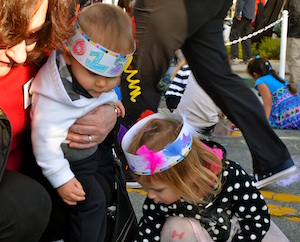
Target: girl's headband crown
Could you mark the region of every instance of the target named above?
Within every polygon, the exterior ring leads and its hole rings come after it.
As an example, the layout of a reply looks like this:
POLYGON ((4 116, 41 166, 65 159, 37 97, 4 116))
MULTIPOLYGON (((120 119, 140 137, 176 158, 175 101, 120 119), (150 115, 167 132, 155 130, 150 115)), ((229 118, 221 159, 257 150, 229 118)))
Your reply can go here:
POLYGON ((193 129, 188 123, 185 118, 178 115, 170 114, 169 115, 157 113, 144 118, 131 127, 124 136, 122 140, 122 147, 129 166, 134 173, 140 175, 152 175, 156 173, 164 171, 177 164, 181 161, 187 156, 191 149, 192 145, 192 136, 191 132, 193 129), (182 122, 183 124, 182 128, 178 136, 174 142, 168 144, 161 150, 157 152, 150 150, 144 145, 139 148, 136 155, 134 154, 128 153, 128 149, 132 142, 134 138, 140 131, 148 121, 155 118, 162 119, 171 118, 176 119, 182 122))
POLYGON ((130 60, 136 48, 134 43, 134 50, 131 54, 127 55, 123 55, 112 51, 105 48, 98 43, 95 42, 87 36, 77 22, 75 24, 76 31, 74 35, 68 39, 67 44, 73 57, 84 67, 92 72, 102 76, 109 77, 116 77, 120 75, 130 60))

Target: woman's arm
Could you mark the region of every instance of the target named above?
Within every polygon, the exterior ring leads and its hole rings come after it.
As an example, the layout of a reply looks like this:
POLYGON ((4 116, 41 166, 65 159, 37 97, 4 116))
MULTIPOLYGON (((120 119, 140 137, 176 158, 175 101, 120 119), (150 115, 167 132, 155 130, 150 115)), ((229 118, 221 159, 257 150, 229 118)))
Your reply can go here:
POLYGON ((71 143, 69 143, 69 147, 73 148, 84 149, 92 147, 97 145, 103 142, 108 134, 109 134, 114 127, 116 123, 117 119, 117 115, 113 106, 106 104, 108 105, 103 105, 96 108, 84 116, 78 119, 71 127, 68 134, 67 139, 71 141, 71 143), (89 134, 92 138, 92 142, 89 142, 89 134))
POLYGON ((263 105, 265 113, 267 119, 268 121, 271 113, 272 105, 273 105, 272 96, 270 91, 266 84, 260 84, 257 86, 259 93, 260 93, 263 100, 263 105))

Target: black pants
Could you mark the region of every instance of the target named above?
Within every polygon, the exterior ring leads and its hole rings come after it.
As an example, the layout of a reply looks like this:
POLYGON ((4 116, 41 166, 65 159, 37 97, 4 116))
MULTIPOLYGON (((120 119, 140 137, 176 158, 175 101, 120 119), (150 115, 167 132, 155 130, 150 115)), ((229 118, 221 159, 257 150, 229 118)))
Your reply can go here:
POLYGON ((126 115, 124 120, 119 121, 128 127, 135 123, 141 112, 146 109, 157 110, 161 94, 155 87, 166 71, 176 49, 181 48, 192 70, 196 80, 233 123, 237 125, 242 131, 253 158, 253 168, 255 173, 267 173, 270 169, 280 166, 286 162, 293 163, 287 148, 270 127, 265 116, 262 106, 255 95, 240 77, 232 73, 223 39, 223 20, 233 0, 221 0, 217 1, 207 0, 137 0, 133 12, 136 24, 137 51, 134 57, 131 72, 122 75, 121 89, 123 97, 122 101, 126 109, 126 115), (137 69, 137 74, 133 75, 137 69))
MULTIPOLYGON (((231 28, 230 37, 230 41, 236 40, 241 37, 243 37, 249 35, 252 31, 252 27, 251 20, 248 19, 244 17, 243 16, 241 20, 237 20, 237 18, 233 18, 233 23, 231 28)), ((242 46, 242 50, 243 60, 247 61, 252 58, 251 45, 251 40, 249 37, 248 39, 241 42, 242 46)), ((231 58, 238 58, 238 55, 239 43, 231 45, 231 58)))
POLYGON ((50 197, 45 189, 36 181, 22 174, 7 170, 5 170, 0 185, 0 241, 7 242, 38 242, 50 219, 51 205, 50 197))
POLYGON ((87 241, 100 242, 104 241, 106 233, 106 197, 103 189, 98 180, 97 176, 104 175, 112 186, 113 176, 113 158, 110 149, 99 146, 98 150, 91 156, 83 160, 70 162, 71 168, 79 182, 81 183, 86 194, 86 201, 78 202, 76 206, 69 206, 70 231, 69 233, 71 242, 79 241, 83 242, 87 241))

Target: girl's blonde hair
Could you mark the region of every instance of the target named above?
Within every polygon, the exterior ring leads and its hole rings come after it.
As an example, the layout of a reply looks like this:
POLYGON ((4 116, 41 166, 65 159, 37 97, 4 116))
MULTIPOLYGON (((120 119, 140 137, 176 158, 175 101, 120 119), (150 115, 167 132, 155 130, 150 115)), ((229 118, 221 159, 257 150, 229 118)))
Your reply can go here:
MULTIPOLYGON (((153 182, 164 183, 171 187, 171 189, 181 197, 187 200, 195 203, 204 202, 210 202, 211 196, 219 193, 221 189, 221 176, 222 164, 219 158, 215 154, 204 148, 199 139, 193 138, 192 148, 188 155, 181 162, 165 171, 153 174, 153 176, 147 175, 140 175, 132 174, 133 178, 143 183, 150 184, 153 182), (212 170, 214 166, 218 168, 216 174, 212 170)), ((148 149, 155 151, 160 151, 168 144, 172 142, 176 139, 182 128, 182 124, 178 121, 174 119, 152 119, 146 123, 146 124, 135 137, 128 150, 129 153, 136 154, 137 150, 143 145, 146 145, 148 149)))
POLYGON ((77 20, 79 24, 86 34, 94 41, 100 44, 104 47, 110 50, 124 55, 132 53, 134 48, 134 38, 133 29, 130 18, 120 7, 109 4, 97 3, 89 6, 83 9, 83 11, 78 14, 77 20))

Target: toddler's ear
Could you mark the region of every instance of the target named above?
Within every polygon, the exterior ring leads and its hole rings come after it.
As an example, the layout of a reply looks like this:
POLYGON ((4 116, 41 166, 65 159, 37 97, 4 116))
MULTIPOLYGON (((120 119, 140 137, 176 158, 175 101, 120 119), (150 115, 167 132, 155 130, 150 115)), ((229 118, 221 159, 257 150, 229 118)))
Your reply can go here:
POLYGON ((62 50, 63 52, 63 56, 67 65, 71 65, 71 60, 72 56, 71 54, 68 46, 64 46, 62 50))

